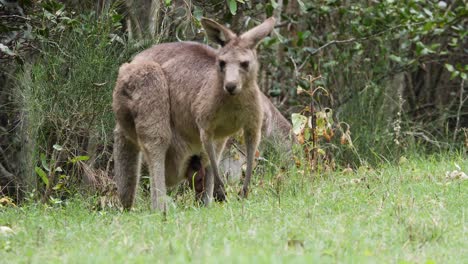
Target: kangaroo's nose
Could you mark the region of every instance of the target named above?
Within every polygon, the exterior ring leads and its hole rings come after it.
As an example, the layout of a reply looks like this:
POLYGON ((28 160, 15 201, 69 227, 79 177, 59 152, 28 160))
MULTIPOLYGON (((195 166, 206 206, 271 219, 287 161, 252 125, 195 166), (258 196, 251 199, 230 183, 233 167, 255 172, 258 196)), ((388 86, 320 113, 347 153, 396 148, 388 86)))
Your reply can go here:
POLYGON ((229 83, 225 85, 225 89, 230 93, 233 94, 234 91, 237 87, 238 86, 234 83, 229 83))

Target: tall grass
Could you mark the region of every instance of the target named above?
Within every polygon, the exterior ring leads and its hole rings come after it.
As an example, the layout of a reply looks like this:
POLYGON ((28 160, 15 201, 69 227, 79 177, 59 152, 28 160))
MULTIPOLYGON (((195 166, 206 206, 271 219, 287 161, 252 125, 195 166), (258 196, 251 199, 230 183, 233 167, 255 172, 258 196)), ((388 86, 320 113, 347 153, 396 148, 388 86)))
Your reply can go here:
POLYGON ((114 12, 103 14, 98 18, 92 14, 87 16, 69 17, 72 21, 54 40, 41 41, 41 52, 34 61, 24 67, 18 78, 19 89, 18 100, 22 107, 24 139, 25 181, 30 187, 37 188, 37 183, 42 186, 42 182, 37 180, 34 168, 40 165, 40 158, 42 154, 42 165, 60 167, 63 171, 59 173, 68 176, 77 176, 77 166, 71 166, 69 161, 74 157, 82 155, 91 156, 95 159, 91 162, 98 167, 105 166, 110 157, 112 136, 113 118, 111 107, 112 91, 120 63, 127 61, 130 53, 125 43, 116 33, 120 27, 114 12))

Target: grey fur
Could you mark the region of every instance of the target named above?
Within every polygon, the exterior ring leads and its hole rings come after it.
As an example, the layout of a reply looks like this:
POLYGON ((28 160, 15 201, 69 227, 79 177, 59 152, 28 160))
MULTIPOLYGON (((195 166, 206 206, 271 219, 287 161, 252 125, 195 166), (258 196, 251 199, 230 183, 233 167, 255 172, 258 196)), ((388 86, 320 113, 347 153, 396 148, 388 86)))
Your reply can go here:
POLYGON ((216 50, 202 44, 190 42, 168 43, 156 45, 136 55, 132 62, 121 66, 116 86, 113 95, 113 109, 115 113, 116 121, 114 154, 115 164, 115 176, 119 197, 125 209, 131 209, 134 200, 140 165, 139 152, 143 153, 143 157, 148 164, 151 180, 152 209, 166 211, 166 187, 173 186, 185 179, 189 160, 194 155, 200 155, 206 171, 205 192, 202 199, 207 206, 213 199, 214 180, 219 180, 218 168, 219 158, 228 137, 240 130, 244 131, 247 153, 247 172, 241 195, 247 197, 255 151, 259 143, 263 117, 261 94, 257 85, 258 63, 255 48, 259 41, 271 32, 275 22, 274 18, 269 18, 262 24, 238 36, 227 28, 209 19, 202 19, 202 23, 210 39, 222 45, 220 49, 216 50))

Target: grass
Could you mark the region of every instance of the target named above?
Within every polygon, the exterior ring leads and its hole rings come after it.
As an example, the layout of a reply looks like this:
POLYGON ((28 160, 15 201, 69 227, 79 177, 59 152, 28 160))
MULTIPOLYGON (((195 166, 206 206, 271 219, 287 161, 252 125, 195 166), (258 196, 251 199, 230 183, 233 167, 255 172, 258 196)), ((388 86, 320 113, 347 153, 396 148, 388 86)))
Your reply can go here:
POLYGON ((289 173, 280 177, 269 175, 257 175, 250 198, 243 201, 235 199, 233 189, 228 202, 205 208, 194 205, 191 193, 185 193, 175 198, 175 205, 166 216, 149 211, 148 198, 141 194, 134 211, 123 213, 115 209, 96 211, 91 209, 96 199, 78 197, 69 200, 58 206, 48 206, 32 203, 19 207, 0 208, 0 225, 10 226, 17 234, 0 237, 0 259, 13 263, 151 263, 155 262, 240 263, 279 263, 283 262, 318 263, 460 263, 468 259, 467 220, 465 214, 468 208, 468 181, 445 179, 445 171, 456 169, 455 162, 466 172, 468 168, 468 160, 460 158, 415 158, 396 166, 390 165, 376 169, 362 169, 355 173, 331 173, 311 178, 294 169, 289 173))

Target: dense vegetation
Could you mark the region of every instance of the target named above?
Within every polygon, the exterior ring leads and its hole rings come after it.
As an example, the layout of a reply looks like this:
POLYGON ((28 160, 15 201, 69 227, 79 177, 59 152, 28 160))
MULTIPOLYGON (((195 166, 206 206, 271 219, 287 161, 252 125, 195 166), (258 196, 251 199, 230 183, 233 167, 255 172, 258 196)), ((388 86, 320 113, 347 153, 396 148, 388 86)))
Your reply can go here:
POLYGON ((263 67, 259 77, 261 88, 288 118, 295 113, 293 121, 307 158, 305 165, 315 172, 343 167, 375 166, 384 161, 397 161, 409 153, 458 152, 466 153, 467 144, 468 108, 466 88, 466 3, 462 1, 351 1, 213 1, 102 1, 19 1, 19 5, 0 5, 2 18, 1 35, 2 86, 0 111, 1 129, 0 134, 2 191, 16 197, 18 189, 28 191, 35 190, 48 196, 54 191, 56 197, 65 195, 82 182, 102 184, 112 175, 112 137, 113 119, 110 107, 111 95, 118 66, 149 45, 163 41, 194 40, 203 41, 199 20, 203 15, 231 25, 235 31, 243 31, 270 15, 279 19, 274 34, 262 44, 260 54, 263 67), (312 118, 313 128, 301 128, 308 118, 312 118))
POLYGON ((407 0, 403 1, 277 0, 266 1, 250 0, 102 0, 94 1, 60 0, 0 0, 0 258, 25 262, 75 262, 87 251, 86 262, 174 260, 181 262, 211 260, 230 255, 234 263, 253 259, 265 262, 280 262, 284 260, 324 260, 328 262, 378 262, 457 263, 467 258, 466 225, 467 175, 468 125, 467 58, 468 6, 466 1, 407 0), (173 191, 174 206, 166 216, 148 211, 148 177, 143 173, 142 190, 135 211, 123 214, 115 207, 112 152, 114 119, 111 109, 111 96, 119 65, 154 43, 188 40, 207 42, 199 22, 203 15, 229 25, 235 31, 245 31, 271 15, 277 18, 276 31, 259 46, 261 66, 259 86, 292 123, 298 143, 292 159, 274 147, 263 150, 255 174, 251 198, 242 202, 235 199, 239 185, 228 186, 228 202, 207 208, 197 206, 192 191, 182 188, 173 191))

